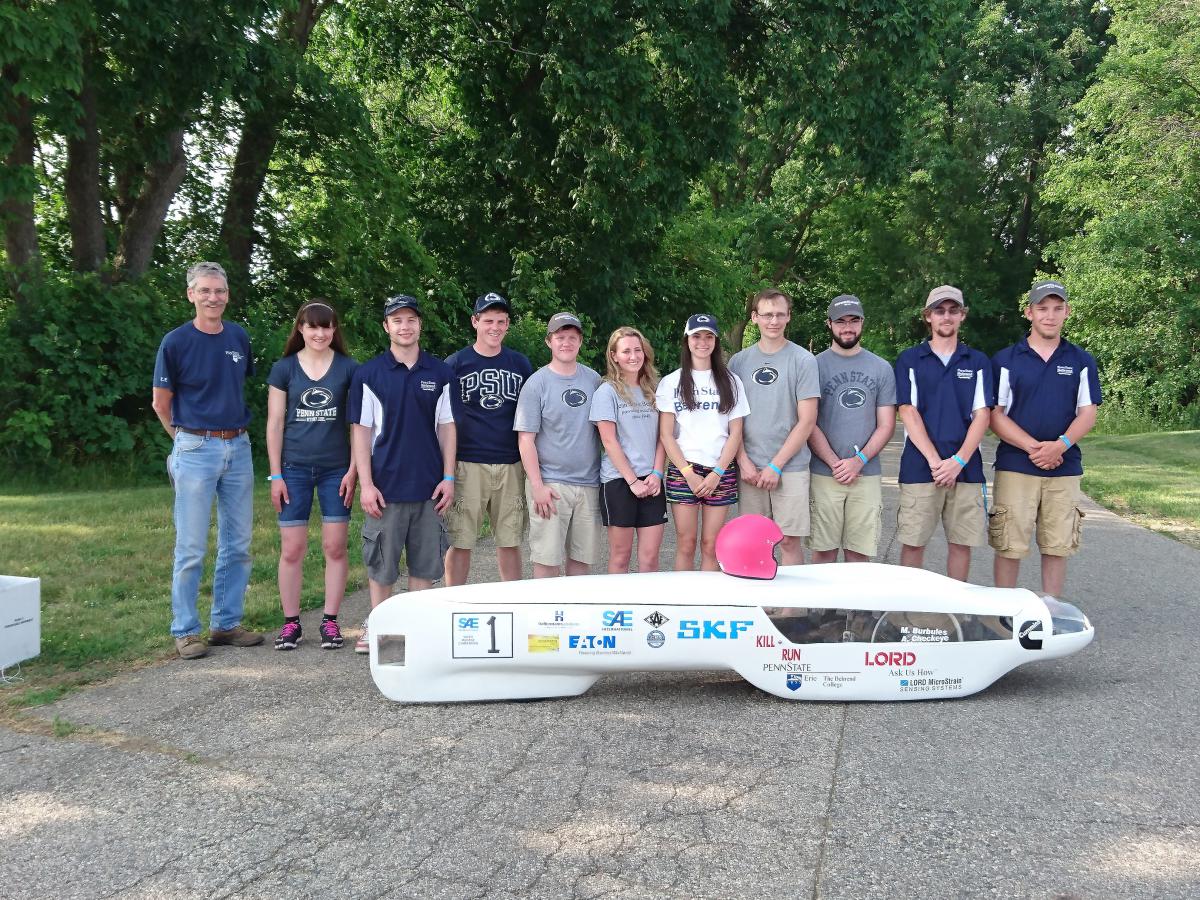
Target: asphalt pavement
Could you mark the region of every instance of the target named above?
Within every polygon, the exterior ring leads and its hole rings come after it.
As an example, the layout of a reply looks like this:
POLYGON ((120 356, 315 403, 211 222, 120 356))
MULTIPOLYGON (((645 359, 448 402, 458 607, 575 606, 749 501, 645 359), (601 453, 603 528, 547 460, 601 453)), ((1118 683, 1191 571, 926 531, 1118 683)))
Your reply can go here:
MULTIPOLYGON (((88 727, 60 739, 0 729, 0 895, 7 898, 188 897, 689 898, 1200 897, 1200 784, 1196 761, 1200 552, 1088 505, 1082 553, 1070 563, 1067 597, 1089 613, 1098 637, 1081 655, 1016 669, 983 693, 963 700, 857 704, 788 702, 759 692, 731 673, 634 674, 604 678, 579 698, 526 703, 403 706, 382 699, 352 647, 323 652, 311 638, 295 652, 221 647, 199 662, 173 661, 135 671, 36 711, 46 719, 88 727)), ((883 560, 895 564, 896 443, 886 451, 883 560)), ((475 555, 474 579, 494 577, 494 550, 484 544, 475 555)), ((982 549, 972 562, 972 581, 991 584, 991 552, 982 549)), ((362 594, 348 599, 341 621, 348 626, 363 619, 368 604, 362 594)), ((926 566, 941 571, 946 547, 938 536, 926 566)), ((1036 557, 1023 566, 1022 586, 1038 588, 1036 557)), ((306 634, 315 637, 319 611, 305 617, 306 634)), ((664 569, 674 554, 668 530, 664 569)))

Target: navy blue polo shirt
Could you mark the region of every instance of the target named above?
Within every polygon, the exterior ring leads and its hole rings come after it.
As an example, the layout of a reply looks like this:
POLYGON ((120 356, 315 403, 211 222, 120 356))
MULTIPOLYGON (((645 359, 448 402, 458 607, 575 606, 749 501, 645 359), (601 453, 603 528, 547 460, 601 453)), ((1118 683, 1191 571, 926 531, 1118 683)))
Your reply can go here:
POLYGON ((245 402, 243 390, 246 376, 255 373, 249 339, 245 330, 235 323, 224 320, 221 333, 211 334, 201 331, 190 321, 167 333, 161 343, 154 363, 153 386, 173 391, 171 418, 173 426, 196 430, 231 430, 246 427, 252 414, 245 402))
POLYGON ((372 479, 387 502, 421 502, 429 499, 443 476, 442 454, 436 431, 437 404, 443 389, 454 378, 450 367, 436 357, 421 350, 412 369, 397 361, 389 350, 358 367, 354 374, 348 399, 348 417, 350 422, 370 428, 372 432, 372 479))
MULTIPOLYGON (((1005 409, 1008 416, 1037 441, 1057 440, 1076 418, 1079 408, 1101 402, 1101 391, 1096 363, 1091 354, 1063 339, 1047 362, 1031 349, 1026 338, 1000 351, 993 357, 993 371, 997 386, 997 407, 1005 409)), ((1082 453, 1077 445, 1066 450, 1061 466, 1052 470, 1042 470, 1030 461, 1025 451, 1001 441, 997 449, 995 467, 997 471, 1011 471, 1045 477, 1082 475, 1082 453)))
MULTIPOLYGON (((946 459, 957 452, 966 436, 975 410, 996 405, 991 362, 985 354, 960 342, 945 365, 927 341, 900 354, 895 364, 897 403, 912 405, 919 414, 940 458, 946 459)), ((901 457, 899 483, 929 483, 933 481, 929 465, 920 451, 911 441, 906 440, 901 457)), ((978 484, 985 481, 982 457, 978 447, 957 477, 958 482, 978 484)))

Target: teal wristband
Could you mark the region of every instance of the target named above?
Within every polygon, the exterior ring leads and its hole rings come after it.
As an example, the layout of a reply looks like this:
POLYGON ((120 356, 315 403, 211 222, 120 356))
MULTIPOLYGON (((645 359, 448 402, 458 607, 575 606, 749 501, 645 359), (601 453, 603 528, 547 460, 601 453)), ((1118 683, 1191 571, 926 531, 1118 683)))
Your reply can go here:
POLYGON ((447 474, 443 476, 443 481, 454 482, 455 480, 455 476, 451 474, 447 474))
POLYGON ((772 462, 768 464, 768 468, 774 471, 777 475, 782 476, 782 470, 772 462))
POLYGON ((712 470, 719 474, 719 476, 723 477, 727 474, 727 470, 723 468, 718 465, 713 465, 712 470))
POLYGON ((868 457, 861 451, 857 451, 855 455, 866 465, 869 461, 868 457))
POLYGON ((271 482, 276 480, 280 480, 283 478, 282 474, 275 474, 267 476, 266 481, 271 482))
POLYGON ((652 469, 650 472, 661 480, 664 476, 663 473, 656 469, 652 469))
POLYGON ((1063 442, 1069 450, 1073 443, 1064 435, 1060 435, 1059 440, 1063 442))
POLYGON ((956 454, 952 454, 951 458, 962 467, 965 468, 967 463, 956 454))

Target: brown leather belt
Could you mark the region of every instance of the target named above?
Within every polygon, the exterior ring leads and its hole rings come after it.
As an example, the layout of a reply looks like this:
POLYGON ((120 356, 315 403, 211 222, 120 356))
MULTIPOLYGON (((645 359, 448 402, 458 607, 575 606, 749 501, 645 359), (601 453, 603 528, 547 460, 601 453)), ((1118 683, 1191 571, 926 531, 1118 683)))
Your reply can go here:
POLYGON ((208 437, 212 437, 226 440, 233 439, 248 430, 244 427, 236 429, 214 430, 201 430, 188 428, 179 426, 177 430, 182 431, 186 433, 208 437))

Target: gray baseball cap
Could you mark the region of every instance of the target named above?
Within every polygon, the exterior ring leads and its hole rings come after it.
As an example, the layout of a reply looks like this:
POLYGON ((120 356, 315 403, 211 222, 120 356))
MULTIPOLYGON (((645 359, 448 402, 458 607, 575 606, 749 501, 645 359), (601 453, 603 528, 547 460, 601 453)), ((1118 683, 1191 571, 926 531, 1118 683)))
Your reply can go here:
POLYGON ((1036 282, 1030 290, 1027 303, 1033 305, 1038 303, 1042 300, 1049 296, 1059 296, 1065 301, 1069 300, 1067 290, 1061 282, 1050 280, 1036 282))
POLYGON ((560 312, 550 318, 547 325, 547 335, 552 334, 565 327, 574 327, 582 333, 582 325, 579 319, 573 314, 566 312, 560 312))
POLYGON ((943 285, 934 288, 928 294, 924 309, 928 310, 947 300, 953 301, 961 307, 965 307, 963 295, 961 290, 950 285, 943 285))
POLYGON ((844 294, 836 297, 832 300, 828 309, 827 317, 831 322, 844 316, 856 316, 865 318, 862 302, 855 295, 844 294))

